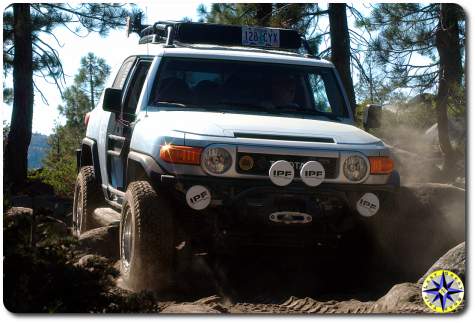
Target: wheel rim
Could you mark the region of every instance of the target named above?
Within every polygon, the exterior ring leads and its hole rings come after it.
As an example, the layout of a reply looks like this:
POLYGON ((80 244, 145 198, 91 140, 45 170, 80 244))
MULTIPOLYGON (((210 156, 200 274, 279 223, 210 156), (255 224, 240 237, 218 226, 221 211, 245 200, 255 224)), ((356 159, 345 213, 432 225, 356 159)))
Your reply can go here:
POLYGON ((133 243, 132 217, 131 213, 130 208, 127 208, 125 214, 123 225, 121 241, 122 257, 122 262, 125 270, 128 271, 130 265, 132 253, 133 243))
POLYGON ((76 187, 76 204, 75 211, 73 214, 73 229, 74 233, 78 236, 81 234, 83 214, 83 200, 82 191, 79 186, 78 184, 76 187))

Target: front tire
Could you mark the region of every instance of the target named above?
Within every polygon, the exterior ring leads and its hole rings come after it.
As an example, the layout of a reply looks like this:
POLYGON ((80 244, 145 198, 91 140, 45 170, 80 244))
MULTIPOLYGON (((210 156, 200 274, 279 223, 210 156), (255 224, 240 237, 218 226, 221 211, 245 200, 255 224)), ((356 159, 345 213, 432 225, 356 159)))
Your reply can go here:
POLYGON ((94 220, 93 213, 95 209, 101 205, 103 200, 102 193, 96 180, 93 166, 85 166, 80 169, 77 177, 75 186, 73 208, 72 230, 75 237, 79 237, 83 233, 89 230, 99 227, 99 224, 94 220))
POLYGON ((150 184, 145 181, 136 181, 129 185, 125 195, 120 226, 120 265, 122 278, 126 286, 135 291, 150 289, 157 291, 163 291, 172 285, 171 279, 173 271, 174 259, 174 234, 173 215, 170 207, 163 197, 159 196, 150 184))

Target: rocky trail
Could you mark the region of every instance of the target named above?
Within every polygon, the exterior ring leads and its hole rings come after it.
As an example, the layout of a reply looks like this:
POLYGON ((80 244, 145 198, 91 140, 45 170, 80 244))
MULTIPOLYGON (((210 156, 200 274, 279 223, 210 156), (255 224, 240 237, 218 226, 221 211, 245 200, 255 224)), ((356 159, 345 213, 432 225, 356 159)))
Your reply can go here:
MULTIPOLYGON (((245 250, 226 259, 217 258, 209 254, 197 254, 193 256, 191 268, 180 276, 177 290, 170 294, 155 295, 144 300, 122 286, 120 277, 116 277, 106 293, 117 303, 110 303, 107 311, 130 311, 120 308, 120 299, 136 297, 134 311, 141 311, 141 302, 148 302, 147 311, 167 313, 376 313, 431 313, 421 300, 421 285, 426 274, 436 269, 448 269, 465 279, 465 190, 454 186, 441 184, 415 184, 402 187, 397 196, 394 210, 367 225, 373 241, 372 257, 366 257, 368 250, 360 250, 356 257, 336 256, 309 250, 245 250)), ((96 209, 96 215, 103 227, 89 231, 81 236, 75 248, 75 266, 91 272, 103 270, 105 264, 118 267, 118 213, 108 208, 96 209)), ((67 236, 70 231, 70 201, 54 199, 50 196, 22 197, 12 197, 12 208, 6 212, 6 217, 33 216, 32 206, 36 209, 35 214, 46 213, 56 233, 67 236)))

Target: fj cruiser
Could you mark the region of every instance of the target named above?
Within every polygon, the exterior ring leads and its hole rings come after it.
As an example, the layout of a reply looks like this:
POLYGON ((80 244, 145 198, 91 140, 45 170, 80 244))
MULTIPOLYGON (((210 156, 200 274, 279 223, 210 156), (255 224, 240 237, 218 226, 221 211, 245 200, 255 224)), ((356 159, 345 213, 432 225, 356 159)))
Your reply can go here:
MULTIPOLYGON (((212 248, 228 252, 232 246, 259 245, 294 247, 321 247, 334 245, 359 222, 376 215, 392 192, 399 184, 389 150, 381 140, 354 126, 353 115, 341 81, 333 64, 310 55, 305 40, 295 31, 285 29, 193 23, 159 22, 140 30, 140 52, 124 61, 110 87, 106 88, 97 107, 86 117, 87 133, 78 152, 78 175, 75 189, 73 218, 75 235, 98 226, 93 215, 94 208, 106 203, 121 212, 119 245, 122 277, 134 289, 165 287, 175 271, 177 253, 184 248, 212 248)), ((380 107, 371 105, 366 112, 365 127, 377 127, 380 107)))

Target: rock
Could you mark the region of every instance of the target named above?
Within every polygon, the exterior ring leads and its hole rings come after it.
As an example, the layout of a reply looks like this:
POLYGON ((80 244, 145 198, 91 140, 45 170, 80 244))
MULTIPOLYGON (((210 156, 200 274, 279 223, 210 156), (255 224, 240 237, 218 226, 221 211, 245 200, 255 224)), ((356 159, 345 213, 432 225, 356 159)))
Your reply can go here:
POLYGON ((37 225, 38 229, 42 230, 46 230, 48 236, 54 235, 62 237, 68 236, 70 233, 70 229, 66 223, 58 219, 51 216, 42 216, 37 219, 37 225))
POLYGON ((460 277, 463 283, 465 281, 466 257, 465 246, 465 242, 464 242, 451 249, 432 265, 430 269, 419 279, 418 283, 422 284, 427 276, 431 273, 438 270, 447 270, 451 271, 460 277))
POLYGON ((6 218, 22 217, 26 217, 31 218, 33 214, 33 210, 31 208, 23 207, 12 207, 6 211, 5 214, 6 218))
POLYGON ((121 217, 120 213, 116 211, 111 208, 96 208, 93 213, 93 217, 96 222, 97 223, 102 226, 106 226, 116 224, 114 225, 119 225, 121 217))
POLYGON ((425 184, 415 184, 401 187, 399 191, 395 196, 395 206, 391 212, 379 214, 372 218, 368 226, 375 250, 375 265, 386 267, 380 272, 392 271, 396 281, 417 281, 426 270, 447 250, 460 243, 465 241, 465 190, 450 185, 442 184, 429 183, 425 184))
POLYGON ((93 254, 89 254, 80 258, 74 265, 74 266, 85 269, 89 270, 98 267, 103 268, 103 267, 108 265, 110 261, 106 258, 98 255, 93 254))
POLYGON ((395 162, 395 168, 399 171, 402 183, 413 183, 418 182, 423 183, 431 181, 436 181, 442 179, 442 173, 437 164, 440 164, 440 158, 428 156, 424 154, 411 152, 394 146, 390 146, 395 162))
POLYGON ((424 303, 422 299, 421 285, 412 283, 404 283, 393 286, 388 293, 375 302, 372 312, 383 313, 420 312, 430 312, 429 308, 424 303))
POLYGON ((223 299, 216 295, 214 295, 209 297, 203 298, 193 303, 195 305, 205 305, 211 309, 216 311, 220 313, 227 313, 228 309, 223 305, 223 299))
POLYGON ((161 311, 161 313, 168 314, 210 314, 222 313, 204 304, 191 304, 183 303, 181 304, 173 304, 168 306, 161 311))
POLYGON ((113 260, 119 259, 119 227, 116 225, 112 225, 110 226, 102 227, 88 231, 82 234, 79 240, 79 249, 103 256, 113 260))
POLYGON ((33 196, 21 195, 11 196, 10 202, 13 207, 25 207, 34 209, 36 213, 51 214, 58 218, 65 218, 66 214, 71 211, 72 207, 72 201, 68 199, 64 199, 53 195, 37 195, 33 196))

